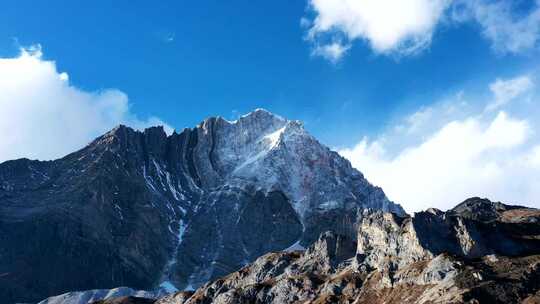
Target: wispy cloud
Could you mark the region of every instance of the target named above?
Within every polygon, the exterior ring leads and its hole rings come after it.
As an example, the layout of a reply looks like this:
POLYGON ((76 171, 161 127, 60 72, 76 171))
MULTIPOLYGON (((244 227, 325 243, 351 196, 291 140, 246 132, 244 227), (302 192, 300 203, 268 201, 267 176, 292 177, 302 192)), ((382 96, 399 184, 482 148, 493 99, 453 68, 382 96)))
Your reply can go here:
POLYGON ((155 37, 162 42, 167 43, 172 43, 174 42, 176 38, 176 34, 174 31, 166 30, 159 30, 154 33, 155 37))
POLYGON ((528 12, 524 14, 520 14, 516 12, 514 6, 517 1, 503 0, 496 1, 476 0, 458 0, 453 7, 452 16, 454 21, 461 22, 470 21, 478 23, 482 29, 482 33, 486 38, 492 42, 492 46, 495 51, 502 53, 517 53, 528 50, 537 46, 540 36, 540 1, 536 1, 528 12))
POLYGON ((493 83, 489 87, 493 95, 493 102, 487 105, 486 110, 490 111, 501 107, 502 106, 531 91, 533 87, 533 83, 528 75, 524 75, 516 78, 506 80, 498 79, 493 83))
POLYGON ((321 45, 316 46, 312 51, 312 55, 316 56, 320 56, 328 60, 333 63, 337 63, 351 47, 350 43, 345 45, 339 42, 332 42, 332 43, 321 45))
POLYGON ((42 159, 54 159, 82 147, 95 137, 105 132, 121 122, 137 128, 142 128, 152 125, 164 125, 170 133, 173 129, 155 116, 143 121, 130 111, 127 94, 114 88, 95 92, 85 91, 71 85, 67 73, 57 71, 55 62, 42 59, 42 48, 38 45, 21 49, 20 55, 14 58, 0 58, 0 142, 0 161, 23 157, 42 159))
POLYGON ((175 33, 170 33, 165 37, 165 41, 168 42, 173 42, 175 39, 175 33))

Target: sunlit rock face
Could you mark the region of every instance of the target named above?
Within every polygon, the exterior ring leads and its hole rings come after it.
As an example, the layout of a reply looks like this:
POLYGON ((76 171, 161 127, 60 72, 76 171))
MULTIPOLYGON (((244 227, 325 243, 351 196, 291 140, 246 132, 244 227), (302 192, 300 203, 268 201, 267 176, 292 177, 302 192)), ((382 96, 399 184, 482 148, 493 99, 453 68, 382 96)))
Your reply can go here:
POLYGON ((283 251, 266 254, 240 270, 206 284, 194 292, 181 292, 158 299, 155 303, 163 304, 242 303, 357 303, 394 304, 419 303, 539 303, 540 296, 540 210, 494 203, 484 199, 472 198, 446 212, 431 209, 411 217, 371 210, 363 210, 356 240, 345 235, 329 232, 321 234, 317 241, 304 251, 283 251))
POLYGON ((197 126, 168 136, 160 126, 140 132, 121 125, 95 140, 86 147, 59 160, 43 162, 23 159, 0 163, 0 297, 10 302, 33 301, 70 291, 127 286, 137 289, 172 291, 196 288, 207 281, 237 270, 267 252, 283 250, 291 246, 309 246, 326 230, 336 231, 353 239, 363 210, 367 208, 405 214, 400 206, 389 201, 381 189, 372 185, 346 160, 320 143, 305 131, 301 123, 285 119, 263 110, 257 110, 234 121, 228 121, 218 117, 207 119, 197 126))

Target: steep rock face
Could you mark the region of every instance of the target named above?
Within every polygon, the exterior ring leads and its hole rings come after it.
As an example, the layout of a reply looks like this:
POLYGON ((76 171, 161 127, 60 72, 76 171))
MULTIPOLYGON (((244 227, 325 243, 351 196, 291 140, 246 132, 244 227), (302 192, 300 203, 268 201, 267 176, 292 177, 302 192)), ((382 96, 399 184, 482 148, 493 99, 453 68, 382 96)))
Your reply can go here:
MULTIPOLYGON (((314 297, 318 286, 323 282, 325 277, 332 274, 337 269, 346 267, 348 259, 354 257, 355 251, 355 242, 348 237, 328 232, 324 234, 304 253, 298 252, 281 252, 269 253, 258 259, 252 264, 243 268, 239 271, 205 285, 188 298, 182 300, 189 303, 292 303, 314 297)), ((185 303, 179 300, 172 302, 169 297, 165 299, 171 303, 185 303)), ((161 299, 156 303, 162 303, 161 299)))
POLYGON ((0 182, 3 186, 0 193, 0 295, 6 302, 39 300, 47 296, 73 290, 121 286, 144 286, 154 283, 156 263, 165 263, 168 257, 167 248, 162 245, 169 243, 166 218, 160 209, 150 207, 151 196, 146 189, 145 182, 133 177, 137 173, 136 160, 131 158, 122 159, 110 149, 115 147, 114 138, 110 133, 86 148, 57 161, 44 163, 22 160, 7 162, 0 166, 0 182), (102 145, 103 141, 112 143, 102 145))
POLYGON ((86 147, 59 160, 44 162, 22 159, 0 163, 0 297, 9 301, 33 301, 68 291, 123 286, 149 290, 160 286, 166 290, 191 289, 209 280, 234 271, 266 252, 285 249, 295 243, 309 246, 325 229, 334 229, 355 238, 358 214, 367 207, 404 214, 403 209, 387 199, 381 189, 373 186, 344 159, 318 142, 303 129, 300 122, 287 120, 263 110, 257 110, 233 122, 218 118, 209 118, 196 127, 168 136, 159 126, 140 132, 121 126, 98 138, 86 147))
POLYGON ((251 264, 236 272, 203 286, 194 292, 175 294, 155 301, 162 304, 243 303, 438 303, 539 303, 540 294, 540 210, 505 205, 478 198, 473 198, 446 212, 433 209, 417 214, 413 217, 401 217, 394 214, 368 210, 363 212, 356 242, 348 237, 330 232, 322 234, 318 240, 305 251, 277 252, 264 255, 251 264), (491 243, 492 235, 496 235, 501 241, 491 243), (512 242, 513 248, 507 247, 506 242, 512 242))
POLYGON ((385 267, 396 268, 422 260, 432 258, 443 253, 471 259, 493 254, 509 256, 527 255, 540 253, 540 242, 537 237, 540 233, 540 212, 535 209, 507 205, 497 202, 491 202, 487 199, 471 198, 446 212, 434 209, 416 213, 414 217, 403 217, 393 214, 370 210, 363 211, 358 237, 358 258, 363 265, 373 268, 380 268, 385 267))

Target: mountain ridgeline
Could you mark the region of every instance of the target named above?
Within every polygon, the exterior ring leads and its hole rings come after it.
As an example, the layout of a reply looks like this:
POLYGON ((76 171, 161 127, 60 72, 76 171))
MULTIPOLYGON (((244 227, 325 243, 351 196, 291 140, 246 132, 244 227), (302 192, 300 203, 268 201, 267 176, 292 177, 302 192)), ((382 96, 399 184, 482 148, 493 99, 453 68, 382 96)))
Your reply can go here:
MULTIPOLYGON (((471 198, 446 212, 434 209, 416 213, 414 217, 404 216, 366 209, 362 214, 356 239, 330 232, 323 233, 318 240, 305 251, 275 252, 264 255, 251 264, 229 275, 206 284, 194 292, 184 291, 157 299, 153 304, 280 304, 285 303, 326 304, 397 304, 460 303, 477 304, 540 303, 540 210, 506 205, 479 198, 471 198)), ((134 303, 145 299, 123 298, 116 303, 134 303)), ((114 303, 112 299, 101 303, 114 303)))
POLYGON ((346 160, 320 143, 305 131, 300 122, 287 120, 263 110, 257 110, 231 122, 218 117, 207 119, 197 126, 168 136, 161 127, 152 127, 141 132, 122 125, 96 139, 85 148, 54 161, 13 160, 0 164, 0 298, 7 303, 35 301, 68 291, 127 286, 137 289, 174 291, 195 289, 208 281, 233 272, 269 252, 310 245, 318 239, 320 234, 328 230, 355 239, 361 213, 367 208, 406 215, 401 207, 388 200, 381 189, 372 185, 346 160))

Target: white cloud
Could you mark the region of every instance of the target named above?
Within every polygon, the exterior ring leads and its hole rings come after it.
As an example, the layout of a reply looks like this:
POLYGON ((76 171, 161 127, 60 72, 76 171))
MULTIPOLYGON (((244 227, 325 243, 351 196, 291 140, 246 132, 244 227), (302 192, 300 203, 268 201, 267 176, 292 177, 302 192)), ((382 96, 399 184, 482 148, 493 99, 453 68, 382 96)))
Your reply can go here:
POLYGON ((352 0, 310 0, 310 8, 317 14, 309 31, 309 38, 313 40, 319 38, 319 35, 340 33, 345 35, 349 41, 361 38, 367 40, 375 51, 385 53, 395 51, 408 54, 418 51, 429 45, 433 31, 442 13, 450 1, 445 0, 403 0, 399 1, 387 0, 366 0, 362 1, 352 0))
POLYGON ((96 92, 88 92, 70 85, 68 73, 58 72, 54 62, 44 60, 39 45, 21 50, 21 54, 15 58, 0 58, 0 161, 24 157, 36 159, 52 159, 57 158, 82 147, 95 137, 122 123, 138 128, 142 128, 150 125, 163 124, 170 133, 172 129, 157 118, 153 117, 145 121, 139 119, 130 112, 127 94, 113 88, 96 92))
POLYGON ((508 0, 491 1, 481 0, 457 0, 453 13, 454 20, 460 22, 473 20, 477 22, 482 28, 483 35, 492 42, 492 47, 497 51, 503 53, 518 53, 535 47, 540 37, 540 0, 535 2, 532 9, 524 15, 516 13, 513 6, 516 2, 508 0))
POLYGON ((490 89, 494 96, 494 101, 487 106, 485 110, 493 110, 498 108, 517 98, 525 93, 530 91, 533 87, 533 83, 529 76, 522 76, 507 80, 498 79, 490 85, 490 89))
POLYGON ((348 50, 350 48, 350 44, 344 45, 338 42, 334 42, 330 44, 320 45, 313 48, 312 54, 316 56, 320 56, 328 60, 333 63, 337 63, 348 50))
MULTIPOLYGON (((540 140, 537 133, 540 129, 536 119, 519 118, 504 111, 494 112, 484 112, 480 109, 475 109, 464 104, 462 97, 456 96, 457 111, 450 111, 452 103, 446 102, 422 110, 404 119, 403 125, 371 141, 365 138, 354 147, 339 151, 357 168, 363 172, 370 181, 382 187, 390 198, 401 204, 409 213, 432 207, 447 209, 469 197, 479 196, 511 203, 540 207, 540 140), (393 144, 392 139, 400 139, 403 143, 393 144)), ((536 111, 533 103, 531 111, 536 111)))
MULTIPOLYGON (((517 13, 512 0, 499 0, 495 1, 481 0, 317 0, 308 0, 310 11, 315 15, 313 19, 302 18, 301 24, 305 27, 309 28, 307 38, 313 44, 315 49, 320 49, 327 45, 330 47, 336 39, 345 41, 340 45, 349 45, 356 40, 365 40, 376 53, 404 55, 416 54, 429 46, 438 26, 445 23, 455 23, 474 22, 480 25, 483 36, 490 40, 494 49, 503 53, 517 53, 536 47, 540 34, 540 0, 536 0, 532 7, 525 15, 517 13)), ((318 54, 334 62, 342 57, 350 48, 346 48, 332 56, 326 56, 325 51, 318 54)))

